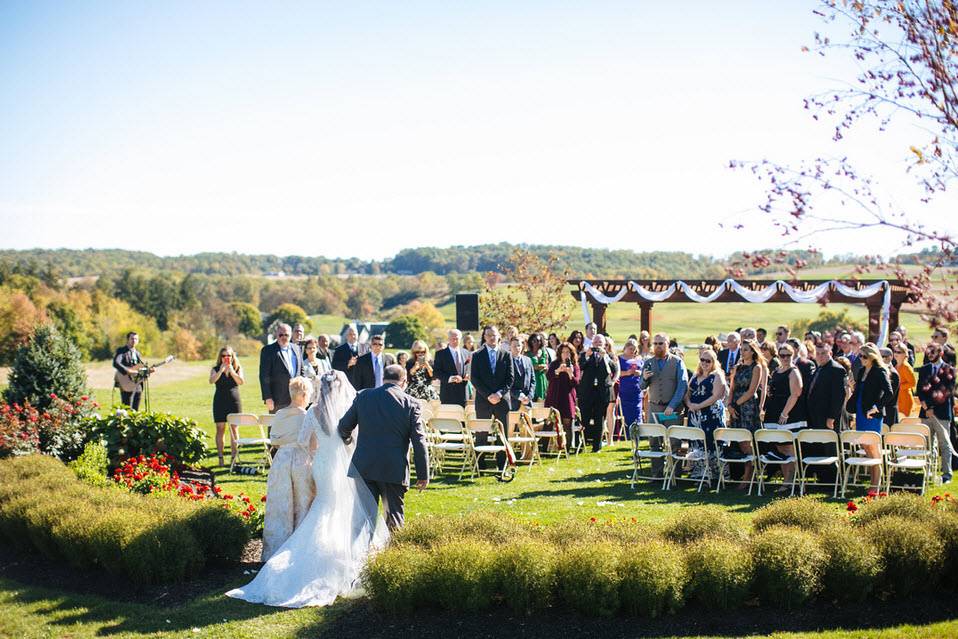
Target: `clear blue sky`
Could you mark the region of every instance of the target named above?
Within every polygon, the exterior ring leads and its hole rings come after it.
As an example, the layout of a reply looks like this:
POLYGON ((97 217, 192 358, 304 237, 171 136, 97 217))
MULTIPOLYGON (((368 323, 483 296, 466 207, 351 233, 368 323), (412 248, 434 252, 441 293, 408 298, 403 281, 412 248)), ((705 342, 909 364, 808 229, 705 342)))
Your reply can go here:
MULTIPOLYGON (((879 137, 867 126, 836 149, 828 127, 814 122, 802 108, 802 99, 853 75, 849 63, 801 53, 821 24, 811 12, 815 3, 802 1, 582 2, 402 2, 302 3, 146 1, 70 2, 4 0, 0 5, 0 222, 2 247, 123 247, 172 254, 219 250, 380 258, 410 246, 513 241, 647 250, 674 249, 713 254, 782 245, 754 212, 762 191, 751 177, 727 169, 730 158, 794 160, 828 152, 862 158, 902 202, 914 194, 901 176, 909 138, 906 131, 879 137), (718 221, 757 221, 735 234, 718 229, 718 221)), ((829 252, 871 253, 896 247, 896 238, 878 233, 816 239, 829 252)), ((957 210, 954 197, 915 214, 943 229, 943 212, 957 210)))

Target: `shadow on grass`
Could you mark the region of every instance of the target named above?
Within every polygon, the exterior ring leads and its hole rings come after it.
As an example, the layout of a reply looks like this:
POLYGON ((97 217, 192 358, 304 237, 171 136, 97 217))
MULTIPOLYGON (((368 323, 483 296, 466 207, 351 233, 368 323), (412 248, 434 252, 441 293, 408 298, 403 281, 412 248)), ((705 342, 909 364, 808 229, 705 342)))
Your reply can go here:
POLYGON ((922 625, 941 622, 952 622, 939 636, 949 636, 958 631, 958 609, 952 597, 944 595, 895 601, 893 605, 875 600, 869 603, 843 606, 820 604, 794 611, 763 607, 723 612, 690 606, 675 614, 652 619, 626 617, 592 618, 552 609, 530 616, 514 616, 506 611, 470 614, 423 610, 409 616, 391 616, 380 613, 363 600, 342 607, 320 623, 301 628, 295 636, 303 639, 326 635, 340 639, 369 639, 381 637, 415 637, 422 639, 457 637, 465 639, 504 636, 524 638, 613 637, 694 637, 707 636, 736 637, 784 632, 813 633, 831 631, 875 630, 907 624, 922 625))

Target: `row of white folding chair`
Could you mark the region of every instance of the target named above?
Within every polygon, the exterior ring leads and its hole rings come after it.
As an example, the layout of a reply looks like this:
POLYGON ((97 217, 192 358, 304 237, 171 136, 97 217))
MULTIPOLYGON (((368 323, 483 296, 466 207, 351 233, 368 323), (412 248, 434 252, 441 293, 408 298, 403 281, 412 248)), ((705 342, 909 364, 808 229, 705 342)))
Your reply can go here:
POLYGON ((226 420, 229 427, 232 453, 230 467, 230 473, 234 470, 238 460, 239 448, 248 446, 263 450, 265 466, 271 466, 270 443, 268 435, 268 428, 273 418, 272 414, 260 415, 245 413, 229 413, 226 420), (258 435, 243 437, 240 430, 245 427, 255 428, 258 435))
MULTIPOLYGON (((434 417, 427 426, 429 432, 427 437, 430 453, 436 461, 431 466, 431 472, 438 472, 446 468, 446 461, 461 462, 459 473, 460 480, 468 473, 471 478, 484 471, 480 466, 480 459, 486 454, 505 453, 509 462, 506 467, 515 466, 515 455, 501 423, 495 419, 469 419, 465 423, 453 419, 434 417), (475 445, 475 435, 478 431, 489 433, 489 442, 482 445, 475 445)), ((496 473, 503 472, 507 469, 495 469, 496 473)))

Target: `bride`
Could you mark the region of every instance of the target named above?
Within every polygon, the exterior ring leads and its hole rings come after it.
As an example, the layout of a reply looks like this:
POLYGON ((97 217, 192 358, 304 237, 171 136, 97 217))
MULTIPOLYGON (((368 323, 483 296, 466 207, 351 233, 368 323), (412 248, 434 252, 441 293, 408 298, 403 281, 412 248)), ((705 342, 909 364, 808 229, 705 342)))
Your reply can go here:
POLYGON ((228 592, 228 596, 252 602, 285 607, 324 606, 332 603, 340 595, 348 594, 356 588, 360 573, 370 552, 385 545, 388 535, 384 521, 378 512, 378 504, 363 480, 347 476, 357 435, 354 434, 353 443, 347 446, 337 434, 337 425, 357 394, 342 372, 333 371, 322 375, 316 404, 309 411, 299 434, 298 444, 315 452, 312 461, 312 476, 315 483, 316 495, 305 518, 289 538, 264 565, 251 583, 228 592))

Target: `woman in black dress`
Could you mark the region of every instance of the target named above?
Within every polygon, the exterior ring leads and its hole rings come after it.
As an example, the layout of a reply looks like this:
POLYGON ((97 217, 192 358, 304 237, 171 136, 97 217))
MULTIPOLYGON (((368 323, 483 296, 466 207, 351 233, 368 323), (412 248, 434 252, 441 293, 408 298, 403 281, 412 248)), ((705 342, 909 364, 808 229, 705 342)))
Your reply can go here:
MULTIPOLYGON (((211 370, 209 384, 215 384, 215 391, 213 401, 213 417, 216 428, 216 434, 215 438, 220 466, 224 466, 223 448, 227 414, 242 412, 239 386, 245 383, 243 372, 234 351, 229 345, 220 350, 217 364, 211 370)), ((236 429, 232 429, 231 447, 235 448, 235 441, 237 437, 236 429)))

